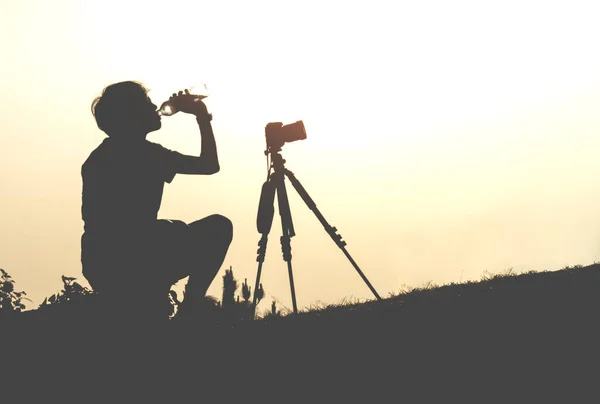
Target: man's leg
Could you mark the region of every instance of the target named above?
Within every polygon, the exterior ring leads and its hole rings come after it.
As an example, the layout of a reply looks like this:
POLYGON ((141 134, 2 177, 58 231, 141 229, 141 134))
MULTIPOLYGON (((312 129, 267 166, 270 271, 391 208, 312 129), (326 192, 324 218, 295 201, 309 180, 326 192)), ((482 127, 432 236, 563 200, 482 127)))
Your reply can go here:
POLYGON ((208 288, 212 282, 222 265, 232 239, 233 231, 233 227, 231 221, 227 218, 221 215, 215 214, 189 224, 191 241, 190 254, 190 276, 185 291, 185 300, 193 304, 194 301, 203 301, 208 288))

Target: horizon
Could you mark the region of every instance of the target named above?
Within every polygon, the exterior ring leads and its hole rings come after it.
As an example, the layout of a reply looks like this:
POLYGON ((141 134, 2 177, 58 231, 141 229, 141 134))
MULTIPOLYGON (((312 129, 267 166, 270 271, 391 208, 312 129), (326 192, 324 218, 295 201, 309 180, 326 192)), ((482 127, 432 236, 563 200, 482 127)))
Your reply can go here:
MULTIPOLYGON (((89 106, 105 86, 118 81, 139 80, 149 87, 151 100, 158 105, 173 92, 205 81, 222 171, 212 176, 177 176, 165 189, 159 217, 192 221, 218 212, 232 219, 235 236, 221 270, 207 293, 218 297, 224 270, 232 266, 236 279, 254 284, 258 235, 255 224, 260 190, 266 176, 264 127, 269 121, 305 122, 307 139, 284 146, 282 154, 327 221, 341 233, 349 252, 381 296, 430 281, 438 284, 478 279, 486 272, 549 270, 600 261, 600 190, 593 186, 600 173, 595 153, 600 147, 600 77, 600 61, 592 52, 600 30, 588 3, 505 2, 493 5, 465 1, 451 5, 440 1, 391 6, 383 2, 309 2, 293 7, 269 1, 207 3, 186 1, 166 7, 155 1, 108 1, 101 4, 68 0, 56 5, 30 0, 2 6, 3 59, 0 104, 5 115, 0 123, 1 215, 0 264, 33 301, 30 310, 61 288, 60 275, 73 276, 86 286, 79 261, 81 232, 81 164, 105 136, 96 126, 89 106)), ((298 308, 319 302, 334 303, 346 297, 372 299, 372 294, 288 182, 288 191, 296 235, 291 241, 298 308)), ((291 304, 286 265, 281 256, 279 216, 276 211, 262 275, 266 296, 289 308, 291 304)), ((147 138, 184 154, 198 154, 200 142, 193 118, 178 114, 162 119, 163 128, 147 138)))

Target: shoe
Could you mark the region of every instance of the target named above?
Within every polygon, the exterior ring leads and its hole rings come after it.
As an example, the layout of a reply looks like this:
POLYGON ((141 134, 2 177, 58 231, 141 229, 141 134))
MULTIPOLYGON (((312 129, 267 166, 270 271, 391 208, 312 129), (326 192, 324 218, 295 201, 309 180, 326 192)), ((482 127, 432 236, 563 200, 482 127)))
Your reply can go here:
POLYGON ((202 318, 206 320, 217 317, 220 311, 220 304, 213 296, 206 296, 200 299, 191 298, 191 294, 182 301, 177 307, 177 311, 173 319, 179 319, 202 318))

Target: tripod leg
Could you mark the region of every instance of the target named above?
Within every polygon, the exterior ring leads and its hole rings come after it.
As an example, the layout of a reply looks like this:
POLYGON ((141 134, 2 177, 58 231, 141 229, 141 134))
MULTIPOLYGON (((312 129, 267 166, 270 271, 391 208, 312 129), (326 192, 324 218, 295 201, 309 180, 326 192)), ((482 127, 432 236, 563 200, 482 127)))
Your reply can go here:
POLYGON ((295 289, 293 275, 291 258, 291 245, 290 241, 291 241, 289 236, 282 236, 281 239, 282 250, 284 259, 287 263, 290 284, 291 294, 294 313, 298 313, 297 307, 295 289))
POLYGON ((256 310, 257 303, 257 292, 259 288, 262 269, 266 253, 267 242, 268 238, 268 234, 263 234, 258 244, 259 248, 257 251, 258 256, 257 257, 258 265, 257 274, 253 296, 252 311, 252 318, 254 318, 256 310))
POLYGON ((337 229, 329 225, 329 224, 318 209, 315 203, 304 188, 291 171, 285 169, 284 173, 289 179, 296 190, 309 208, 311 209, 332 239, 341 250, 356 270, 371 291, 378 300, 381 300, 381 298, 364 274, 345 248, 346 242, 342 240, 342 236, 337 233, 337 229))
POLYGON ((290 285, 292 301, 294 313, 298 312, 297 307, 295 290, 292 267, 291 238, 295 235, 294 231, 289 202, 285 185, 283 173, 278 173, 277 181, 276 184, 279 213, 281 218, 282 228, 281 244, 282 248, 283 258, 287 263, 290 285))
POLYGON ((254 291, 252 307, 252 318, 254 318, 258 301, 258 296, 257 292, 259 288, 263 262, 265 258, 267 245, 268 235, 271 229, 274 213, 274 201, 276 188, 273 179, 273 175, 270 175, 266 182, 262 186, 257 217, 257 231, 262 234, 262 236, 258 244, 257 256, 258 268, 254 291))

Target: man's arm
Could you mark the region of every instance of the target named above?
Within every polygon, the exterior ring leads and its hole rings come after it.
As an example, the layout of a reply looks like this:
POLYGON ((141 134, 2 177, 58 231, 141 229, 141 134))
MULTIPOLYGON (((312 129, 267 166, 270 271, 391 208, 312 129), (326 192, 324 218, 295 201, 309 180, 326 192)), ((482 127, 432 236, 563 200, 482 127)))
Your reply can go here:
POLYGON ((215 139, 209 117, 197 117, 201 138, 201 151, 199 156, 181 155, 174 161, 174 168, 177 173, 186 174, 203 174, 208 175, 217 173, 220 169, 215 139))
POLYGON ((206 106, 202 101, 194 101, 194 96, 181 92, 177 95, 175 94, 171 97, 170 101, 176 104, 176 107, 179 111, 195 115, 200 130, 201 140, 201 150, 199 156, 181 155, 174 161, 174 168, 177 173, 188 174, 203 174, 208 175, 216 173, 220 170, 216 145, 211 123, 212 115, 208 113, 206 106))

